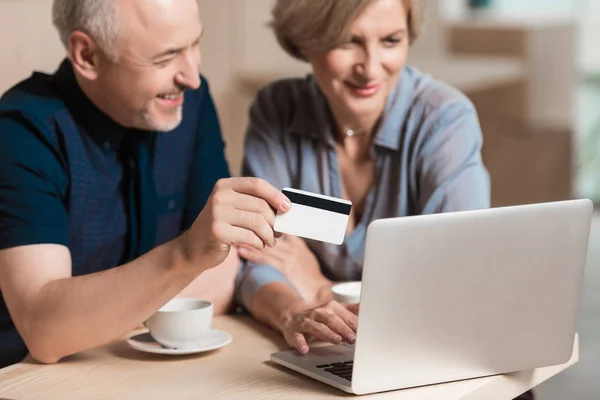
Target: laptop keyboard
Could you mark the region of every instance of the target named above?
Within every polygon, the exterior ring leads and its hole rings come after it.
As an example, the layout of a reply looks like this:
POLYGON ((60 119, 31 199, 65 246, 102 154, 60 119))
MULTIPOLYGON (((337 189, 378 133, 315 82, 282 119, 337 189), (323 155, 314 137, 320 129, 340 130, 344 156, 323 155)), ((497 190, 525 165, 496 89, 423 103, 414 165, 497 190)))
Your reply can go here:
POLYGON ((343 362, 338 362, 327 364, 322 364, 315 366, 318 368, 350 381, 352 380, 352 375, 353 361, 347 361, 343 362))

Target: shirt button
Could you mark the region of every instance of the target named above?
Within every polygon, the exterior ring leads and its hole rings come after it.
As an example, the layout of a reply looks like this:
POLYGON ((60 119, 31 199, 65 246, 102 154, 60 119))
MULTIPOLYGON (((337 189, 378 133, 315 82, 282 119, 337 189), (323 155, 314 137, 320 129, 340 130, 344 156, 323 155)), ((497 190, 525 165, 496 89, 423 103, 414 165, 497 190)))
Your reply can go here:
POLYGON ((167 202, 167 206, 168 210, 174 210, 176 205, 176 201, 171 199, 167 202))

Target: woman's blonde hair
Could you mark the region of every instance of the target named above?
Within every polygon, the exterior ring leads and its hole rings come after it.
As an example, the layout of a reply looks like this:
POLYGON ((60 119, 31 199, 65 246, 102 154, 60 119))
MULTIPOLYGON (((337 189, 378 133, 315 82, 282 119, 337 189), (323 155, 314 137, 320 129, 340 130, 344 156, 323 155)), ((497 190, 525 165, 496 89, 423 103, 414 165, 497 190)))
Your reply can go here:
MULTIPOLYGON (((300 50, 304 48, 330 50, 347 41, 349 37, 351 24, 367 6, 378 0, 276 0, 272 13, 272 19, 271 26, 279 43, 286 52, 292 56, 301 60, 306 61, 305 57, 300 50)), ((422 15, 421 4, 423 0, 402 0, 407 12, 407 22, 410 44, 414 43, 420 32, 422 15)))

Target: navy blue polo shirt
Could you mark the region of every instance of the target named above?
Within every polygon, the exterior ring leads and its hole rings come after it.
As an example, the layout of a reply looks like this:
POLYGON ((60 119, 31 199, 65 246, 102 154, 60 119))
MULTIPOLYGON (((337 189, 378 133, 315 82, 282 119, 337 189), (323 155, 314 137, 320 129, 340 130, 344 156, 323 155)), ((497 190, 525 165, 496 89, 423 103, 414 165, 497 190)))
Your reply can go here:
MULTIPOLYGON (((205 79, 201 78, 201 88, 185 93, 182 124, 171 132, 159 133, 125 128, 117 124, 95 107, 79 88, 70 62, 65 60, 54 75, 36 73, 7 92, 0 100, 0 249, 26 245, 50 243, 68 246, 71 254, 73 276, 88 274, 118 266, 177 236, 190 227, 204 206, 217 180, 229 176, 217 114, 205 79)), ((0 299, 0 368, 18 362, 28 353, 26 347, 13 324, 3 299, 0 299)))

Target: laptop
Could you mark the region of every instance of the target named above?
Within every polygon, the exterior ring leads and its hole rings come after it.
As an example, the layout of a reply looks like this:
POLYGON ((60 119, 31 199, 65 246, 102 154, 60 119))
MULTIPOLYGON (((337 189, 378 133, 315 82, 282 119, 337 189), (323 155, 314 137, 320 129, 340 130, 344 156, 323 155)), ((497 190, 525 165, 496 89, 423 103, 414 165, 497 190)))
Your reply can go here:
POLYGON ((305 357, 293 350, 271 354, 272 361, 349 393, 366 394, 506 373, 565 363, 572 355, 593 207, 590 200, 566 201, 420 216, 376 220, 370 224, 367 233, 357 337, 354 345, 328 345, 312 348, 305 357))

